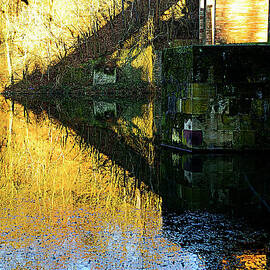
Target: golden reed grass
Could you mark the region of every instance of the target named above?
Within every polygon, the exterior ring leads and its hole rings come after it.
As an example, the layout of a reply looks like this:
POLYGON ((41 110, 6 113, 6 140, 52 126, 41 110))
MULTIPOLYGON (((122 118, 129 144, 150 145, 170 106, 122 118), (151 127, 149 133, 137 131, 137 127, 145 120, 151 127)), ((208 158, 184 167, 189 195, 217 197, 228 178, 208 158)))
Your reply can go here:
POLYGON ((130 177, 128 172, 113 162, 106 156, 98 151, 93 147, 87 147, 82 149, 76 141, 74 132, 65 128, 59 123, 54 122, 47 117, 45 113, 38 118, 30 112, 26 112, 22 106, 15 105, 12 118, 7 104, 3 98, 1 104, 1 127, 0 140, 1 144, 0 161, 1 174, 0 179, 0 190, 2 207, 10 203, 13 199, 24 198, 41 202, 49 208, 74 205, 82 203, 101 206, 106 208, 118 210, 129 207, 150 208, 160 209, 160 197, 147 190, 146 186, 142 185, 140 190, 135 186, 135 177, 130 177), (10 121, 12 121, 12 131, 10 127, 10 121))
MULTIPOLYGON (((85 33, 91 34, 96 29, 98 21, 98 27, 104 26, 108 20, 113 18, 121 12, 122 5, 120 0, 107 1, 103 0, 97 1, 76 0, 60 1, 42 0, 31 1, 27 6, 24 2, 17 0, 0 0, 0 44, 2 49, 2 53, 8 55, 11 61, 14 79, 21 79, 24 72, 31 73, 35 68, 39 68, 44 73, 49 65, 52 65, 60 60, 65 56, 73 51, 78 37, 85 33)), ((4 54, 1 59, 5 60, 4 54)))

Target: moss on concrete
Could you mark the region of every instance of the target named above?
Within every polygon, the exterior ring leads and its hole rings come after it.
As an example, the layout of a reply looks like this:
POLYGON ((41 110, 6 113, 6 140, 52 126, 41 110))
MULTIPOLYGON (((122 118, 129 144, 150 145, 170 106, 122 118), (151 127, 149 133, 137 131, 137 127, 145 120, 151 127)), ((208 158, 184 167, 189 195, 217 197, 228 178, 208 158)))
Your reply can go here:
MULTIPOLYGON (((201 118, 205 119, 201 123, 201 129, 203 133, 203 144, 197 149, 227 149, 234 150, 264 148, 270 148, 270 132, 270 48, 270 44, 258 45, 251 44, 249 45, 236 45, 202 46, 198 45, 167 49, 163 54, 163 75, 164 79, 163 110, 170 115, 163 124, 164 128, 170 131, 165 132, 172 134, 172 129, 179 128, 183 131, 184 127, 183 123, 189 119, 193 122, 201 118), (175 120, 181 114, 182 122, 175 120)), ((178 145, 193 147, 183 140, 178 145)))

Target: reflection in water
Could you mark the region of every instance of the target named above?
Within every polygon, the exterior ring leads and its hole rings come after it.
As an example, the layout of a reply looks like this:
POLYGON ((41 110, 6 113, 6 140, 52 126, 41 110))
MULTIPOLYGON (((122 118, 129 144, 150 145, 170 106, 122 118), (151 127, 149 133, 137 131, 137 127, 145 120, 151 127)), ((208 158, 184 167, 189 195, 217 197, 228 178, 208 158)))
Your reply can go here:
POLYGON ((191 252, 198 253, 207 259, 207 264, 210 269, 246 269, 269 269, 269 247, 270 201, 269 193, 270 187, 268 169, 269 161, 262 156, 260 160, 254 153, 242 155, 234 154, 192 154, 185 154, 163 151, 161 155, 161 175, 163 206, 174 212, 163 218, 163 228, 167 229, 168 238, 186 248, 191 252))
POLYGON ((59 269, 76 267, 80 269, 92 267, 96 269, 100 268, 119 269, 131 268, 135 269, 164 267, 168 269, 183 263, 195 269, 201 269, 202 263, 197 256, 189 253, 166 239, 162 234, 161 197, 153 192, 142 182, 93 147, 81 148, 73 131, 67 128, 63 129, 59 123, 50 120, 45 114, 40 114, 38 118, 21 106, 15 105, 11 131, 9 127, 9 114, 5 101, 1 100, 1 138, 1 174, 0 178, 1 214, 0 226, 1 230, 0 268, 8 269, 21 268, 32 268, 59 269))
MULTIPOLYGON (((204 208, 232 212, 240 216, 244 214, 264 217, 270 214, 270 208, 269 203, 270 199, 269 194, 270 186, 268 170, 269 162, 266 155, 261 154, 261 160, 254 153, 248 154, 229 154, 225 155, 215 154, 208 155, 196 154, 181 154, 167 151, 163 151, 161 158, 162 162, 162 173, 164 178, 164 182, 170 181, 173 187, 170 192, 174 192, 175 203, 178 208, 193 209, 191 210, 204 208)), ((268 220, 264 218, 265 223, 268 220)))
POLYGON ((183 269, 236 269, 244 265, 245 269, 267 269, 270 238, 266 230, 269 220, 268 206, 269 202, 269 183, 267 173, 267 164, 258 163, 251 155, 244 156, 230 155, 191 155, 155 150, 154 145, 155 122, 153 101, 141 101, 121 104, 120 101, 85 100, 80 103, 55 99, 51 100, 31 96, 26 98, 15 99, 26 106, 15 104, 13 113, 8 110, 9 106, 2 97, 0 105, 0 166, 1 170, 0 179, 0 269, 183 269), (260 219, 260 230, 254 223, 260 219))
POLYGON ((103 209, 94 209, 94 207, 86 206, 71 210, 57 211, 50 215, 42 210, 42 215, 33 214, 33 210, 37 211, 39 209, 31 209, 31 203, 24 202, 24 207, 20 207, 19 212, 13 210, 4 221, 11 217, 12 221, 7 223, 7 228, 2 232, 1 255, 1 267, 5 269, 12 269, 17 266, 22 267, 29 267, 33 269, 46 266, 46 269, 65 269, 75 267, 79 269, 88 269, 92 267, 95 269, 139 269, 143 268, 148 269, 154 269, 162 266, 167 269, 186 261, 188 265, 198 269, 200 261, 196 255, 193 255, 181 249, 167 240, 161 235, 157 218, 154 213, 149 213, 142 218, 141 211, 134 209, 124 210, 121 212, 115 212, 113 217, 108 217, 108 212, 103 209), (22 210, 26 207, 30 207, 28 211, 22 210))
POLYGON ((0 92, 2 92, 2 90, 7 82, 8 74, 8 67, 6 59, 6 55, 5 44, 0 42, 0 92))

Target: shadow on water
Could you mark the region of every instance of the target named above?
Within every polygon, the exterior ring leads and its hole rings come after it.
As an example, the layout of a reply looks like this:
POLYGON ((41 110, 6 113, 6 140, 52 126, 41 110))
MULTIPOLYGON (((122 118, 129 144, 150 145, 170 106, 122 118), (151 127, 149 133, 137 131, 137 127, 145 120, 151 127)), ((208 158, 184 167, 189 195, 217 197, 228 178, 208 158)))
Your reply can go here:
POLYGON ((169 212, 164 218, 164 229, 173 242, 178 242, 183 247, 188 247, 193 252, 199 252, 203 257, 207 257, 207 264, 210 269, 270 269, 269 244, 270 212, 270 200, 269 193, 270 189, 269 168, 270 163, 267 155, 258 156, 254 153, 244 154, 185 154, 166 150, 160 152, 160 189, 163 190, 162 197, 169 212))
POLYGON ((162 196, 167 209, 180 212, 184 209, 211 209, 250 217, 256 220, 259 215, 264 217, 263 222, 269 222, 270 206, 270 199, 269 194, 270 186, 268 169, 270 162, 267 153, 260 153, 260 157, 254 152, 250 153, 218 154, 196 154, 182 153, 163 149, 159 147, 158 120, 159 107, 158 102, 153 96, 145 96, 135 100, 112 97, 77 97, 33 95, 23 95, 19 94, 12 96, 8 93, 6 97, 24 106, 26 118, 29 110, 39 118, 44 111, 52 119, 60 123, 65 128, 72 128, 77 133, 77 141, 82 147, 93 146, 112 160, 134 174, 139 179, 151 187, 154 192, 162 196), (141 118, 141 122, 135 120, 141 118), (148 181, 153 178, 153 182, 148 181))
POLYGON ((267 155, 259 157, 254 153, 244 154, 184 154, 182 155, 178 153, 164 150, 161 154, 161 176, 165 181, 171 183, 170 192, 167 192, 171 198, 179 198, 171 202, 177 209, 209 209, 220 212, 224 211, 239 216, 248 216, 255 221, 269 222, 270 207, 269 204, 270 199, 269 194, 270 185, 269 180, 268 166, 270 165, 267 155))
MULTIPOLYGON (((192 154, 182 153, 161 149, 158 145, 158 102, 153 97, 145 96, 136 101, 127 99, 94 97, 74 98, 61 96, 52 98, 40 95, 13 95, 5 97, 25 107, 25 117, 31 111, 39 118, 45 111, 51 120, 59 122, 64 128, 70 128, 75 131, 77 141, 82 148, 92 146, 105 155, 115 163, 121 166, 135 177, 136 181, 135 185, 139 188, 143 182, 149 190, 162 197, 163 227, 164 235, 173 242, 188 250, 205 258, 209 269, 220 269, 221 265, 239 265, 239 260, 243 263, 251 260, 259 265, 269 264, 270 196, 270 185, 268 169, 270 162, 266 155, 258 157, 255 153, 243 154, 192 154), (133 119, 145 119, 142 122, 133 119), (252 256, 248 259, 244 256, 252 256), (261 264, 256 261, 262 260, 261 264), (225 258, 234 262, 229 262, 225 258)), ((259 267, 253 269, 268 269, 259 267)))
MULTIPOLYGON (((157 162, 158 162, 155 150, 156 137, 154 113, 154 101, 152 96, 146 95, 136 99, 121 98, 112 96, 105 98, 101 96, 93 97, 54 95, 34 94, 36 95, 19 94, 13 95, 9 93, 3 95, 16 103, 23 105, 26 119, 29 113, 33 112, 37 119, 42 118, 44 111, 51 120, 60 123, 63 129, 70 129, 74 131, 76 135, 76 140, 81 148, 92 146, 100 152, 109 157, 109 159, 121 166, 128 171, 139 180, 145 182, 152 190, 158 194, 158 186, 157 181, 158 177, 157 162), (152 177, 155 181, 151 182, 152 177)), ((67 130, 66 137, 66 141, 69 135, 67 130)))

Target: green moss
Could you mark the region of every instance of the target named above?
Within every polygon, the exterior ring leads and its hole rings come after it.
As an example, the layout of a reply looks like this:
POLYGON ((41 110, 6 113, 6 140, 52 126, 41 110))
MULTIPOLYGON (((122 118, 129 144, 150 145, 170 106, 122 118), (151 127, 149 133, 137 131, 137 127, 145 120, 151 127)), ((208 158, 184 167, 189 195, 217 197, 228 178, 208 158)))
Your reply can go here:
POLYGON ((206 83, 194 83, 190 85, 189 97, 193 97, 206 98, 214 97, 216 93, 215 92, 215 85, 206 83))
POLYGON ((233 130, 238 129, 240 128, 239 123, 239 117, 237 116, 231 116, 224 114, 222 115, 220 115, 218 119, 218 128, 221 130, 233 130))
POLYGON ((251 149, 255 148, 255 132, 253 131, 234 131, 233 134, 233 138, 234 148, 237 149, 249 148, 251 149))
POLYGON ((197 99, 183 99, 182 104, 182 112, 188 114, 203 114, 207 112, 208 111, 208 107, 209 101, 208 99, 199 98, 197 99))
POLYGON ((164 143, 171 144, 172 142, 172 127, 173 129, 175 122, 174 124, 174 119, 169 117, 169 116, 164 113, 163 112, 162 121, 162 140, 164 143))
POLYGON ((77 67, 68 67, 66 68, 64 74, 63 72, 62 79, 60 76, 60 83, 59 87, 74 86, 78 87, 81 86, 92 83, 92 71, 90 67, 86 65, 85 66, 77 67))
POLYGON ((254 99, 252 102, 251 107, 253 112, 256 117, 262 117, 264 114, 264 100, 258 99, 254 99))
POLYGON ((172 49, 168 49, 164 51, 163 58, 163 73, 166 80, 166 81, 170 81, 175 83, 175 81, 182 82, 190 82, 192 78, 193 56, 192 46, 187 46, 185 47, 180 47, 172 49))

